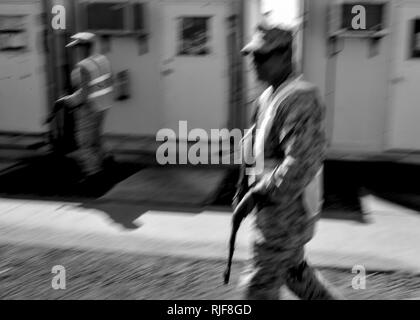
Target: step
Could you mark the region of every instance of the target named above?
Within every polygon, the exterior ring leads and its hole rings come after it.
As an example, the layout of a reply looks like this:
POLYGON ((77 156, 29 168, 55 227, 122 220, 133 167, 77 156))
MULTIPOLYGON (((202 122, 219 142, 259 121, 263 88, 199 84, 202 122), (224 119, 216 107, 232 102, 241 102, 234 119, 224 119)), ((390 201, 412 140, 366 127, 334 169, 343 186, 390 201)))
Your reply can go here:
POLYGON ((0 149, 6 149, 29 150, 35 150, 40 148, 46 145, 47 143, 45 135, 37 135, 15 134, 8 134, 2 133, 0 136, 0 149))

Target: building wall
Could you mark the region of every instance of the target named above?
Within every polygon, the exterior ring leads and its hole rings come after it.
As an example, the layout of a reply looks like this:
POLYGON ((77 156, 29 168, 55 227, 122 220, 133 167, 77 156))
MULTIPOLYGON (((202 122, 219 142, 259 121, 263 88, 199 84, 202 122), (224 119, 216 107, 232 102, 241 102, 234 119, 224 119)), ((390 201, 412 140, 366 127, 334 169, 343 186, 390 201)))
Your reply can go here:
MULTIPOLYGON (((110 58, 115 73, 124 70, 129 70, 130 78, 130 99, 122 101, 115 101, 106 120, 105 132, 111 134, 146 135, 153 135, 164 126, 168 116, 163 104, 162 62, 161 39, 163 31, 161 5, 166 2, 178 2, 182 0, 149 0, 149 10, 150 34, 147 41, 148 51, 140 53, 139 42, 133 37, 110 37, 109 50, 105 53, 110 58)), ((16 13, 23 12, 28 15, 29 29, 29 51, 17 54, 13 53, 0 53, 0 130, 8 131, 41 132, 48 130, 42 123, 46 116, 48 108, 48 95, 46 71, 46 57, 43 46, 43 41, 41 13, 43 8, 41 0, 0 0, 0 13, 16 13)), ((232 0, 186 0, 190 3, 201 3, 204 7, 209 3, 220 3, 227 6, 229 14, 236 13, 233 9, 239 7, 232 5, 232 0)), ((202 110, 202 119, 213 118, 214 109, 207 108, 202 110)), ((226 126, 228 125, 228 110, 224 114, 226 126)))
POLYGON ((41 17, 42 9, 42 1, 0 0, 0 14, 22 15, 26 15, 28 49, 22 52, 18 51, 0 51, 0 131, 16 131, 32 133, 39 133, 44 132, 49 129, 42 124, 46 117, 47 107, 47 90, 45 60, 42 36, 42 21, 41 17))
MULTIPOLYGON (((328 52, 327 31, 327 7, 335 1, 329 0, 318 0, 316 1, 306 1, 306 24, 304 46, 304 72, 307 79, 315 83, 320 89, 327 107, 327 125, 331 150, 356 151, 370 151, 375 152, 384 150, 384 132, 386 128, 386 121, 389 90, 388 81, 390 74, 391 56, 392 52, 391 44, 392 26, 391 33, 383 38, 379 43, 376 54, 371 55, 371 46, 369 40, 365 39, 344 38, 337 43, 337 54, 330 56, 328 52)), ((390 3, 389 8, 392 17, 393 7, 390 3)))
MULTIPOLYGON (((115 101, 106 121, 105 132, 111 134, 148 135, 153 135, 170 121, 168 112, 165 113, 163 83, 161 72, 163 68, 162 63, 163 58, 162 53, 161 39, 163 31, 162 14, 161 6, 165 3, 171 3, 182 2, 182 0, 148 0, 149 10, 150 34, 148 38, 148 49, 146 53, 139 54, 139 43, 133 37, 112 37, 110 41, 110 51, 106 53, 112 64, 114 73, 124 70, 129 70, 130 76, 130 99, 122 101, 115 101)), ((202 3, 204 8, 207 3, 221 3, 232 10, 232 1, 222 0, 195 0, 183 2, 190 3, 202 3)), ((202 108, 200 118, 205 119, 215 119, 214 112, 222 112, 217 108, 202 108)), ((228 125, 228 110, 223 110, 223 115, 218 116, 226 118, 223 122, 224 127, 228 125)), ((186 95, 188 92, 186 87, 186 95)))
MULTIPOLYGON (((244 43, 248 43, 252 38, 255 34, 258 25, 262 20, 262 5, 261 0, 244 0, 244 8, 245 13, 244 22, 244 43)), ((248 105, 254 101, 262 91, 262 86, 257 79, 254 70, 251 59, 247 58, 245 60, 245 69, 247 76, 247 87, 245 93, 245 99, 248 105)))
POLYGON ((388 36, 380 42, 379 54, 374 57, 368 58, 369 45, 367 39, 346 39, 343 50, 337 58, 335 101, 333 115, 333 131, 332 147, 337 149, 377 151, 383 150, 385 137, 384 132, 386 125, 385 119, 388 102, 388 96, 389 56, 390 52, 389 43, 390 38, 388 36))
POLYGON ((130 80, 130 99, 122 101, 114 101, 113 106, 106 119, 105 132, 115 134, 125 134, 142 135, 153 134, 162 127, 164 118, 163 111, 160 76, 160 42, 161 24, 159 18, 159 9, 157 0, 149 2, 150 18, 150 34, 148 38, 148 51, 143 54, 139 54, 139 44, 133 37, 112 37, 110 41, 110 51, 105 54, 110 59, 114 73, 124 70, 129 70, 130 80))
MULTIPOLYGON (((257 80, 252 63, 251 59, 245 57, 244 61, 245 85, 243 92, 245 105, 244 104, 245 112, 245 121, 244 128, 248 127, 253 113, 254 105, 253 103, 264 89, 261 83, 257 80)), ((257 27, 262 19, 261 0, 244 0, 244 44, 248 43, 254 35, 257 27)))

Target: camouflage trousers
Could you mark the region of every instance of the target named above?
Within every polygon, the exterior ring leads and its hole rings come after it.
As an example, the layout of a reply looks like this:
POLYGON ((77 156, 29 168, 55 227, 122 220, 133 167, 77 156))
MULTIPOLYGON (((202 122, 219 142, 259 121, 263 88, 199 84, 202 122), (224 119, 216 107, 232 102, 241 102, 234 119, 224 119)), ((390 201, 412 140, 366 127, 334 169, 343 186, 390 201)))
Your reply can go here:
POLYGON ((244 272, 240 281, 240 288, 247 300, 276 300, 280 298, 280 289, 284 284, 301 299, 335 299, 339 297, 320 276, 306 263, 304 255, 304 246, 313 237, 315 225, 317 218, 309 219, 300 200, 286 208, 271 206, 259 208, 253 216, 254 228, 253 258, 251 263, 244 272))
POLYGON ((75 112, 75 136, 77 144, 77 150, 71 153, 70 156, 75 159, 81 169, 82 173, 86 176, 94 175, 102 170, 106 154, 102 142, 102 137, 103 123, 106 115, 106 111, 95 111, 87 105, 85 105, 78 108, 75 112))

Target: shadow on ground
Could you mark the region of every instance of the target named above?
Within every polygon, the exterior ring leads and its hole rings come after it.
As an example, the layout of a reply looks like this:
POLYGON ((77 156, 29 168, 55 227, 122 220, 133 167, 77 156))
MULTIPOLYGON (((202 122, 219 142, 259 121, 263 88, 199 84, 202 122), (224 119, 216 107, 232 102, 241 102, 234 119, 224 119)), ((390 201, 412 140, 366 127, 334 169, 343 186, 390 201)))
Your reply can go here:
MULTIPOLYGON (((0 176, 0 194, 5 197, 50 200, 74 201, 83 202, 85 207, 98 209, 108 214, 111 219, 129 229, 137 227, 132 222, 148 210, 175 211, 196 214, 204 210, 231 211, 231 202, 234 194, 239 172, 238 168, 229 169, 211 197, 199 205, 194 205, 165 202, 165 198, 159 204, 159 196, 155 197, 158 201, 151 202, 143 201, 122 201, 117 202, 109 201, 101 201, 101 197, 111 190, 122 181, 128 181, 146 167, 142 165, 109 162, 105 171, 94 179, 87 182, 79 183, 80 175, 76 164, 70 159, 50 155, 50 156, 35 158, 5 173, 0 176)), ((365 217, 360 201, 361 197, 370 194, 420 212, 420 166, 414 165, 380 162, 332 161, 327 161, 325 165, 324 188, 324 203, 323 218, 330 219, 352 220, 365 223, 365 217)), ((163 190, 161 180, 153 192, 158 193, 163 190)), ((173 188, 177 187, 176 193, 183 187, 174 183, 173 188)), ((171 192, 170 187, 164 187, 167 196, 171 192)), ((149 186, 153 190, 153 182, 149 186)))
POLYGON ((125 179, 135 173, 144 168, 144 166, 135 164, 125 164, 108 161, 104 171, 92 179, 82 182, 80 181, 82 177, 79 169, 74 160, 68 158, 52 155, 48 155, 24 161, 18 166, 0 175, 0 195, 10 197, 49 200, 56 200, 91 199, 99 197, 108 191, 117 183, 125 179))
POLYGON ((420 211, 420 179, 420 165, 385 162, 362 162, 328 161, 326 168, 326 172, 325 191, 327 195, 327 200, 331 200, 331 196, 337 194, 341 199, 340 203, 354 205, 354 199, 371 194, 394 203, 416 211, 420 211))
POLYGON ((156 203, 125 203, 110 201, 93 200, 86 202, 81 205, 81 208, 98 210, 104 213, 115 223, 127 230, 134 230, 140 228, 141 226, 136 220, 144 214, 150 211, 173 212, 196 215, 206 210, 213 210, 209 207, 190 206, 175 204, 172 205, 168 204, 163 205, 156 203))
MULTIPOLYGON (((324 208, 322 216, 327 219, 335 219, 350 220, 364 222, 364 217, 360 203, 361 189, 358 181, 354 179, 355 175, 348 174, 347 169, 339 164, 331 163, 327 163, 325 167, 324 188, 324 208)), ((232 169, 226 177, 213 204, 219 206, 229 206, 231 205, 239 175, 239 169, 232 169)))
MULTIPOLYGON (((360 222, 365 222, 365 215, 360 201, 362 197, 371 194, 407 208, 420 212, 420 166, 416 165, 382 162, 333 161, 326 161, 325 165, 324 186, 324 209, 321 217, 328 219, 333 219, 352 220, 360 222)), ((238 179, 239 170, 232 170, 226 178, 214 204, 229 206, 233 197, 236 183, 238 179)))

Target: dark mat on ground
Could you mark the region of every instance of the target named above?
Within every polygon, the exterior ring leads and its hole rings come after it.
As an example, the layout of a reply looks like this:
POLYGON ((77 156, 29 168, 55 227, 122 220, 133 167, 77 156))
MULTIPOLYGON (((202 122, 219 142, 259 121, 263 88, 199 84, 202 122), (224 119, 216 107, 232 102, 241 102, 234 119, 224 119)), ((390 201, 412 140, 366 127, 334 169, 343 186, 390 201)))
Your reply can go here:
POLYGON ((145 202, 148 203, 173 204, 181 205, 202 206, 213 202, 216 192, 224 179, 226 175, 226 169, 214 168, 177 167, 157 167, 145 169, 131 176, 127 179, 119 183, 111 190, 98 200, 103 201, 145 202))
MULTIPOLYGON (((238 289, 238 277, 245 263, 233 263, 231 285, 223 286, 222 277, 226 261, 141 255, 75 250, 67 250, 8 245, 0 245, 0 299, 114 299, 118 300, 131 299, 149 299, 164 300, 168 299, 197 300, 205 299, 212 300, 229 300, 241 298, 241 293, 238 289), (64 266, 66 273, 66 290, 52 290, 52 280, 55 275, 50 272, 55 265, 64 266)), ((348 299, 420 299, 420 276, 404 273, 367 273, 366 290, 353 290, 352 285, 353 274, 350 270, 322 268, 320 272, 336 289, 348 299)), ((290 294, 284 296, 291 298, 290 294)))
POLYGON ((6 196, 48 198, 58 199, 79 198, 96 198, 102 195, 112 188, 115 184, 143 168, 142 165, 125 164, 109 162, 103 172, 92 179, 80 183, 80 172, 77 166, 73 160, 62 157, 50 155, 31 159, 26 162, 22 162, 15 170, 9 170, 4 174, 0 175, 0 194, 6 196))

